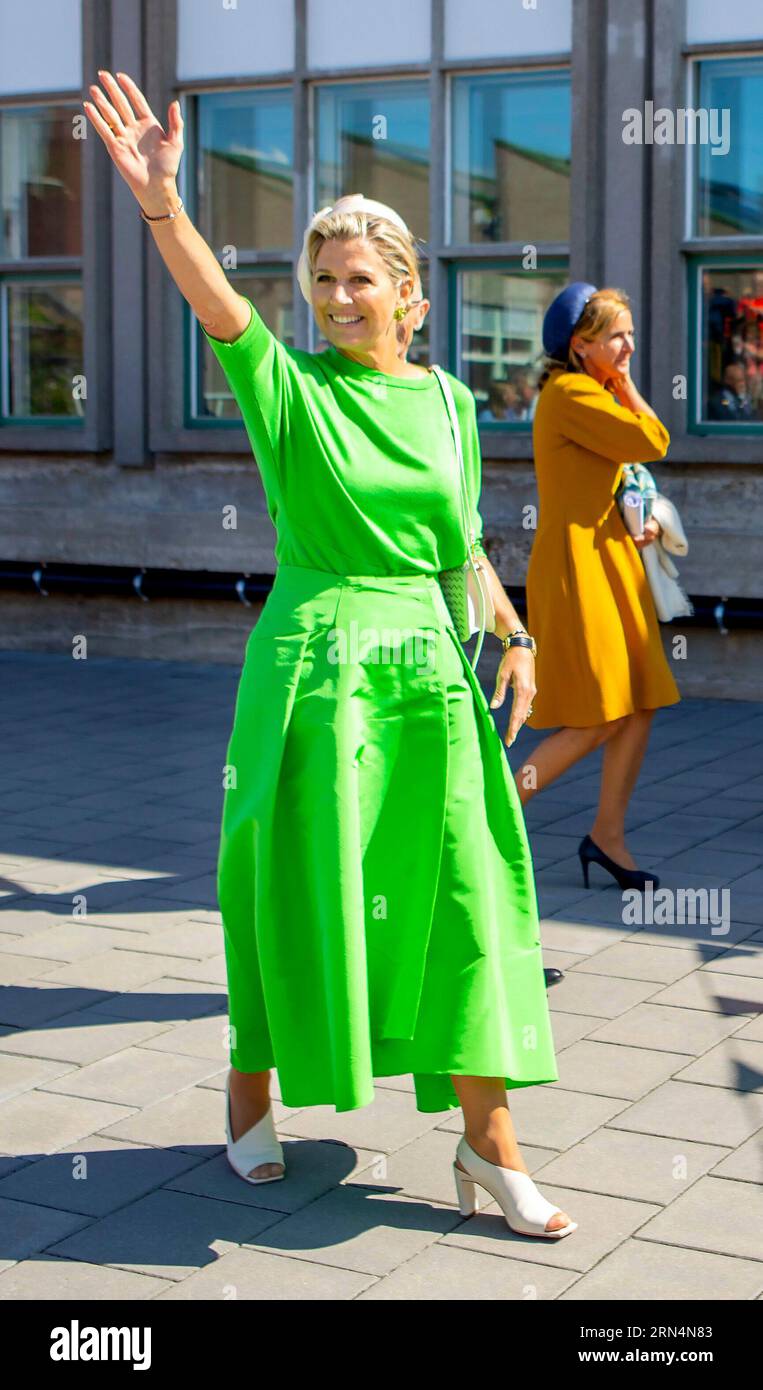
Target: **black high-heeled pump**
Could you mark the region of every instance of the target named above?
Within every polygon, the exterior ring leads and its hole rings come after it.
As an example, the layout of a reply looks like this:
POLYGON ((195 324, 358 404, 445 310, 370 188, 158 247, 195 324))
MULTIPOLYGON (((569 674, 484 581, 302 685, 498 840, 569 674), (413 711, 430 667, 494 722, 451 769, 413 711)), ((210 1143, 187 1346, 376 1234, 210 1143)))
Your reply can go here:
POLYGON ((644 891, 647 883, 651 883, 654 891, 659 887, 659 879, 655 874, 640 870, 631 870, 619 865, 606 854, 587 834, 581 842, 578 850, 586 888, 590 888, 589 877, 589 864, 594 861, 607 870, 617 881, 619 886, 624 889, 632 888, 644 891))

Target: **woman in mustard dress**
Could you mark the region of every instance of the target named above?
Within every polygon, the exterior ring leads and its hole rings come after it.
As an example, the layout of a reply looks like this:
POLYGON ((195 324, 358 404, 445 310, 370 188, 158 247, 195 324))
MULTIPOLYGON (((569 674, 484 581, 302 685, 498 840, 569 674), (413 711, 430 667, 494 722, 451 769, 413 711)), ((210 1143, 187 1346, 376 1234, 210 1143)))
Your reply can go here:
MULTIPOLYGON (((241 410, 276 532, 276 580, 247 642, 225 765, 218 880, 228 980, 231 1065, 226 1084, 227 1158, 248 1183, 283 1179, 286 1158, 274 1127, 268 1084, 275 1066, 285 1106, 331 1105, 340 1112, 371 1103, 374 1077, 413 1074, 417 1109, 431 1113, 462 1106, 465 1128, 452 1161, 458 1204, 465 1217, 477 1210, 475 1183, 489 1190, 516 1233, 556 1240, 577 1228, 532 1182, 513 1131, 506 1090, 558 1080, 544 977, 532 864, 519 798, 490 708, 459 641, 437 575, 465 560, 457 461, 439 377, 400 358, 396 328, 408 312, 419 270, 415 240, 395 210, 367 201, 354 210, 323 208, 308 226, 296 274, 329 348, 317 354, 288 347, 273 334, 250 299, 238 294, 181 206, 175 180, 183 144, 178 104, 171 104, 166 135, 130 77, 105 73, 86 112, 139 203, 173 279, 192 307, 241 410)), ((498 634, 508 642, 498 674, 515 687, 510 732, 517 733, 535 691, 531 645, 506 594, 485 558, 494 590, 498 634)), ((481 537, 479 443, 474 396, 447 373, 459 418, 474 534, 481 537)))
POLYGON ((533 729, 558 729, 538 745, 515 776, 523 803, 596 747, 604 745, 600 800, 594 824, 579 849, 586 885, 590 862, 599 862, 625 887, 642 888, 657 876, 638 870, 625 844, 625 812, 638 775, 656 709, 674 704, 681 698, 663 650, 657 616, 639 550, 659 534, 658 522, 649 520, 641 537, 630 536, 614 498, 625 462, 653 462, 664 458, 670 442, 667 430, 637 390, 628 370, 634 348, 632 316, 624 292, 576 282, 554 299, 543 322, 546 364, 533 424, 534 461, 539 495, 539 516, 526 579, 528 622, 537 644, 536 677, 538 689, 528 723, 533 729))

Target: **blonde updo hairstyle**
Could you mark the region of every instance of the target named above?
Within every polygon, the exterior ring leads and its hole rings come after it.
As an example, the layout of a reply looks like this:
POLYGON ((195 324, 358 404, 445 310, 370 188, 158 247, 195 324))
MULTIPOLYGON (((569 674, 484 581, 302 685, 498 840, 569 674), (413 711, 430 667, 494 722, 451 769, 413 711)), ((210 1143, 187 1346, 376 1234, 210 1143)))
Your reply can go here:
MULTIPOLYGON (((386 217, 363 210, 344 210, 341 205, 345 200, 341 198, 331 211, 316 221, 307 237, 305 249, 310 276, 312 280, 320 248, 329 239, 349 240, 359 238, 367 240, 374 248, 383 261, 390 279, 397 288, 408 278, 413 282, 408 305, 414 297, 420 278, 420 259, 415 240, 411 234, 386 217)), ((350 202, 358 195, 348 195, 346 201, 350 202)))
MULTIPOLYGON (((575 325, 571 336, 580 335, 586 341, 593 341, 612 324, 617 315, 624 310, 630 310, 631 306, 629 298, 624 290, 613 287, 606 287, 596 291, 588 301, 575 325)), ((565 361, 544 354, 542 359, 538 390, 540 391, 547 381, 552 369, 560 367, 567 371, 576 372, 585 372, 585 365, 577 352, 570 344, 565 361)))

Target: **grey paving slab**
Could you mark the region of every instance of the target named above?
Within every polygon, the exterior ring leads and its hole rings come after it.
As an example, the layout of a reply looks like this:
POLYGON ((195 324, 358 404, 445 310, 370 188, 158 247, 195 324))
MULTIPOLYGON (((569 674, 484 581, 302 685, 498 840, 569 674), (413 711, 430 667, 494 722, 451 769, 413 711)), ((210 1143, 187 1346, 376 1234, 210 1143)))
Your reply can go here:
MULTIPOLYGON (((49 963, 46 973, 55 968, 56 962, 60 964, 70 963, 102 953, 112 947, 128 947, 135 949, 134 942, 125 938, 124 934, 103 926, 98 926, 82 921, 77 922, 65 919, 57 921, 56 925, 35 933, 28 932, 16 938, 3 936, 2 949, 4 961, 15 955, 24 956, 28 961, 37 956, 42 966, 49 963)), ((157 948, 155 943, 149 948, 155 953, 157 948)))
POLYGON ((763 978, 716 971, 710 966, 666 987, 653 995, 652 1002, 685 1008, 720 1012, 726 1014, 758 1014, 763 1006, 763 978))
POLYGON ((759 1041, 763 1041, 763 1015, 758 1015, 758 1017, 743 1025, 734 1035, 746 1039, 751 1039, 759 1041))
POLYGON ((713 1170, 713 1176, 730 1177, 759 1184, 763 1183, 763 1132, 757 1131, 716 1165, 713 1170))
POLYGON ((159 1293, 158 1301, 199 1300, 209 1301, 237 1299, 259 1301, 350 1301, 362 1296, 364 1292, 379 1282, 375 1276, 312 1261, 246 1248, 231 1251, 174 1285, 159 1293))
POLYGON ((101 1216, 125 1206, 156 1188, 167 1185, 203 1162, 202 1158, 185 1153, 127 1144, 93 1134, 83 1143, 67 1145, 54 1154, 30 1163, 0 1180, 0 1196, 91 1217, 101 1216))
POLYGON ((5 1153, 31 1157, 54 1152, 70 1142, 81 1141, 130 1113, 126 1106, 34 1090, 15 1095, 2 1102, 2 1148, 5 1153))
POLYGON ((117 994, 101 990, 102 998, 92 1000, 92 1013, 101 1012, 113 1017, 148 1019, 155 1021, 167 1020, 184 1022, 201 1015, 227 1012, 227 994, 219 985, 185 980, 165 976, 129 991, 117 994))
MULTIPOLYGON (((146 896, 132 899, 124 911, 118 908, 113 911, 89 913, 88 920, 91 924, 109 926, 124 932, 139 935, 159 933, 193 922, 222 923, 219 912, 211 913, 190 901, 181 904, 154 897, 146 896)), ((132 949, 142 949, 134 944, 126 940, 132 949)))
POLYGON ((629 1100, 638 1099, 694 1060, 686 1055, 587 1039, 579 1041, 564 1050, 558 1057, 559 1085, 564 1089, 629 1100))
POLYGON ((41 979, 53 985, 70 986, 124 992, 161 979, 168 974, 176 975, 178 961, 176 957, 147 952, 132 952, 126 944, 125 948, 110 949, 93 954, 88 960, 77 960, 67 965, 50 967, 48 962, 29 975, 29 979, 41 979))
POLYGON ((534 1176, 540 1187, 549 1182, 561 1184, 568 1188, 665 1205, 673 1201, 717 1164, 729 1156, 729 1147, 675 1139, 605 1126, 562 1154, 550 1158, 534 1176))
POLYGON ((641 1239, 658 1241, 663 1245, 676 1245, 761 1261, 761 1275, 763 1275, 763 1251, 759 1234, 763 1228, 763 1190, 754 1184, 707 1175, 673 1203, 651 1218, 639 1232, 641 1239))
POLYGON ((560 1301, 652 1301, 669 1303, 678 1300, 703 1301, 756 1300, 763 1285, 763 1268, 756 1262, 677 1247, 670 1249, 669 1258, 659 1245, 636 1238, 627 1240, 603 1259, 596 1267, 578 1279, 559 1295, 560 1301))
MULTIPOLYGON (((557 1055, 580 1039, 587 1036, 600 1028, 602 1021, 600 1017, 591 1015, 557 1012, 551 1011, 551 1025, 554 1042, 555 1051, 557 1055)), ((549 994, 551 1000, 553 989, 557 988, 556 984, 551 987, 549 994)))
POLYGON ((710 969, 714 974, 725 973, 740 976, 763 978, 763 941, 749 938, 744 942, 740 942, 728 948, 710 964, 706 963, 703 969, 710 969))
POLYGON ((733 1147, 739 1145, 763 1125, 763 1096, 701 1084, 669 1080, 612 1120, 613 1126, 642 1132, 690 1139, 733 1147))
POLYGON ((579 973, 574 966, 549 994, 549 1004, 553 1011, 580 1013, 597 1015, 603 1018, 614 1018, 654 995, 660 987, 651 981, 587 973, 579 973))
POLYGON ((149 1039, 158 1047, 162 1034, 170 1029, 170 1024, 143 1021, 114 1019, 104 1014, 93 1015, 87 1008, 54 1019, 41 1028, 21 1028, 0 1036, 0 1059, 5 1055, 20 1055, 85 1065, 149 1039))
POLYGON ((5 986, 35 978, 36 972, 40 972, 42 978, 47 971, 52 971, 59 967, 60 963, 52 959, 43 959, 39 957, 18 953, 5 955, 0 961, 0 986, 5 986))
POLYGON ((155 1299, 166 1286, 168 1281, 124 1270, 107 1268, 97 1263, 91 1264, 50 1255, 47 1251, 43 1258, 21 1260, 11 1268, 0 1274, 0 1302, 15 1302, 20 1300, 65 1301, 80 1302, 124 1300, 137 1301, 155 1299))
POLYGON ((574 1272, 519 1259, 501 1260, 492 1250, 488 1252, 442 1241, 433 1244, 360 1294, 357 1300, 420 1301, 525 1301, 529 1299, 554 1299, 577 1280, 574 1272))
POLYGON ((676 1079, 736 1090, 763 1092, 763 1042, 743 1039, 735 1035, 716 1046, 699 1058, 693 1060, 674 1072, 676 1079))
POLYGON ((302 1210, 271 1225, 258 1238, 243 1241, 244 1245, 295 1256, 368 1274, 387 1274, 462 1222, 457 1208, 374 1190, 343 1185, 321 1197, 302 1210))
POLYGON ((637 936, 600 950, 575 964, 576 972, 650 981, 667 984, 681 978, 709 961, 716 962, 726 948, 718 945, 714 947, 699 945, 694 949, 675 947, 655 947, 643 942, 637 936))
POLYGON ((46 1084, 75 1070, 70 1063, 58 1062, 21 1055, 17 1056, 0 1054, 0 1103, 10 1097, 46 1084))
POLYGON ((637 1047, 696 1055, 703 1053, 715 1043, 732 1033, 739 1027, 739 1016, 695 1009, 687 1010, 665 1004, 644 1003, 637 1006, 619 1018, 603 1024, 587 1034, 591 1040, 631 1045, 637 1047))
POLYGON ((199 1198, 183 1193, 163 1189, 135 1201, 120 1210, 88 1224, 84 1229, 45 1246, 50 1253, 180 1281, 247 1239, 263 1233, 267 1227, 284 1222, 282 1214, 233 1202, 199 1198))
MULTIPOLYGON (((135 1039, 152 1050, 160 1052, 167 1051, 181 1055, 209 1058, 226 1064, 229 1056, 227 1038, 228 1020, 227 1011, 224 1015, 218 1014, 196 1018, 187 1023, 154 1025, 154 1031, 143 1039, 135 1039)), ((226 1082, 223 1074, 221 1086, 226 1082)), ((0 1050, 2 1050, 2 1039, 0 1039, 0 1050)), ((136 1026, 127 1023, 126 1027, 136 1026)))
POLYGON ((0 1260, 22 1260, 43 1250, 53 1243, 88 1226, 89 1220, 80 1215, 54 1209, 27 1201, 17 1201, 10 1198, 0 1198, 0 1260))
POLYGON ((217 956, 209 957, 202 961, 178 960, 173 969, 173 974, 179 979, 206 982, 219 985, 225 988, 227 984, 227 976, 225 953, 221 952, 217 956))
POLYGON ((140 1108, 181 1092, 204 1079, 220 1068, 220 1064, 211 1060, 135 1047, 124 1048, 118 1053, 69 1071, 57 1079, 38 1081, 38 1089, 44 1092, 99 1099, 134 1108, 140 1108))

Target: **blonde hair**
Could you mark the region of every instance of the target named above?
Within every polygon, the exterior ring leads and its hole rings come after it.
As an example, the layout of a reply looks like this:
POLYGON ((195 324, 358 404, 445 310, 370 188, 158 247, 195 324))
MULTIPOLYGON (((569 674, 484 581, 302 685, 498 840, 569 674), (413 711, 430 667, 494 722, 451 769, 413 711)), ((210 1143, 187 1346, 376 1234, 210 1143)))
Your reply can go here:
POLYGON ((382 260, 393 284, 397 287, 408 278, 413 281, 412 298, 420 281, 420 260, 416 241, 412 234, 386 217, 359 209, 344 210, 340 207, 317 219, 306 238, 305 251, 309 273, 312 278, 320 248, 328 239, 348 240, 362 238, 371 243, 382 260))
MULTIPOLYGON (((610 326, 620 312, 631 309, 629 297, 624 290, 613 287, 605 287, 595 292, 588 301, 575 325, 571 336, 579 335, 586 341, 593 341, 610 326)), ((548 379, 552 369, 560 367, 567 371, 578 372, 586 371, 584 365, 579 355, 570 343, 566 359, 557 359, 547 354, 543 355, 538 390, 540 391, 548 379)))

